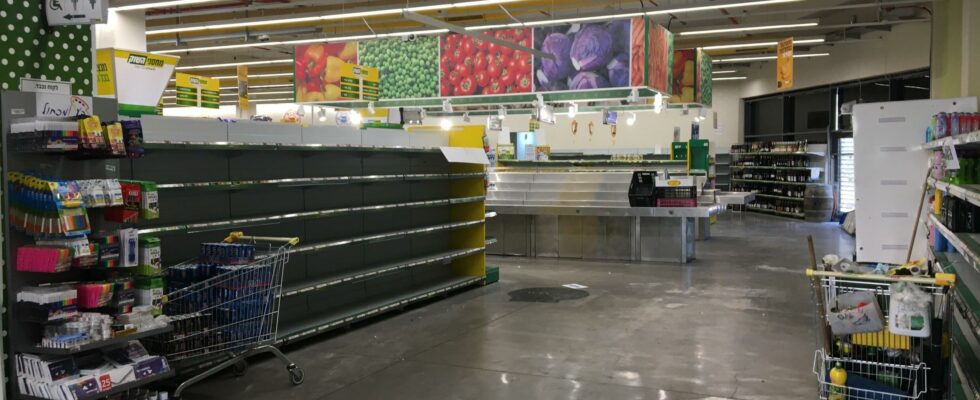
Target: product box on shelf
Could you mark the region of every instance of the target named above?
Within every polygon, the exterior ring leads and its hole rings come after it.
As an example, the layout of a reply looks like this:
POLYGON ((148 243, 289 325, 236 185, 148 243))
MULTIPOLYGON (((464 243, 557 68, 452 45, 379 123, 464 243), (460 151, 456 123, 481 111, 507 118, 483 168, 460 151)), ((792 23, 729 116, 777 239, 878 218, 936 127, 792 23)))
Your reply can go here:
POLYGON ((137 295, 136 304, 142 306, 153 306, 154 310, 154 314, 159 314, 162 310, 162 301, 164 293, 164 279, 161 277, 137 277, 136 281, 137 295))
POLYGON ((162 258, 161 243, 159 238, 150 236, 139 236, 139 261, 136 270, 137 274, 145 276, 152 276, 159 275, 162 270, 162 258))
POLYGON ((141 193, 140 216, 144 219, 154 219, 159 218, 159 195, 156 184, 155 182, 140 181, 141 193))
POLYGON ((89 374, 95 376, 98 381, 100 387, 100 391, 105 392, 110 390, 115 387, 128 383, 136 381, 137 380, 133 365, 125 365, 102 371, 93 371, 93 373, 89 374))

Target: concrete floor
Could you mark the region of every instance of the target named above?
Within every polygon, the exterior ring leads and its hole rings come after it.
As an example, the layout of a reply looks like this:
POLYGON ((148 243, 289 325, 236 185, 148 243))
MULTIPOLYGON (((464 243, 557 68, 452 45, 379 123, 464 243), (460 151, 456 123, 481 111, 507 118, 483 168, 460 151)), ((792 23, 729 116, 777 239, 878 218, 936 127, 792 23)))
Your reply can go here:
POLYGON ((801 272, 807 266, 806 235, 813 234, 818 257, 829 252, 850 256, 854 243, 836 224, 812 224, 748 213, 740 220, 729 214, 714 226, 712 240, 698 243, 698 260, 688 265, 616 263, 543 259, 489 258, 487 263, 501 267, 501 281, 334 334, 284 349, 306 372, 306 383, 292 388, 280 363, 272 359, 256 360, 245 377, 222 374, 199 384, 184 394, 185 399, 707 399, 782 399, 815 398, 816 390, 812 369, 815 317, 808 283, 801 272), (572 283, 588 286, 589 297, 557 303, 526 303, 509 301, 508 291, 531 287, 552 287, 572 283))

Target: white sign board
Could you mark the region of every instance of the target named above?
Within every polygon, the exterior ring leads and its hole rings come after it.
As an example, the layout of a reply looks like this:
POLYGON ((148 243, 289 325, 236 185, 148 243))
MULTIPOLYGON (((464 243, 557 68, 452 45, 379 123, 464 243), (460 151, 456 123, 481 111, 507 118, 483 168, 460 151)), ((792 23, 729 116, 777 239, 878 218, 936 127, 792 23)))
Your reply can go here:
POLYGON ((72 93, 72 84, 69 82, 55 81, 35 79, 21 78, 20 83, 20 90, 24 92, 47 93, 70 96, 72 93))
POLYGON ((38 93, 36 96, 36 108, 38 117, 47 117, 66 118, 93 114, 93 101, 91 97, 87 96, 74 96, 46 93, 38 93))
POLYGON ((45 10, 47 22, 49 26, 66 25, 86 25, 97 24, 106 22, 108 13, 107 0, 44 0, 45 10))
POLYGON ((478 164, 485 165, 489 165, 490 163, 483 148, 453 147, 440 147, 440 149, 447 161, 454 163, 478 164))

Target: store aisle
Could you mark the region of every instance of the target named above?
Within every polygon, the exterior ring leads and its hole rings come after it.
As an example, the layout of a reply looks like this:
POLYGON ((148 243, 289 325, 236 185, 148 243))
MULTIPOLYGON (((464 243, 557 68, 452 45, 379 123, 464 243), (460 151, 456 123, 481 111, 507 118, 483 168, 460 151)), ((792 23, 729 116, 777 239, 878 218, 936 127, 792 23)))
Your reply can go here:
POLYGON ((813 398, 815 387, 812 369, 814 313, 808 285, 801 272, 807 262, 805 235, 813 234, 818 254, 833 252, 850 255, 854 241, 833 224, 810 224, 748 213, 740 220, 727 214, 715 227, 711 241, 698 243, 698 260, 688 266, 506 258, 488 258, 488 264, 501 266, 501 283, 473 290, 316 340, 287 348, 289 355, 306 370, 306 383, 292 388, 280 364, 271 360, 255 361, 245 378, 224 374, 191 388, 185 399, 563 399, 762 399, 813 398), (533 287, 554 287, 573 283, 587 286, 588 297, 556 303, 510 302, 509 291, 533 287))

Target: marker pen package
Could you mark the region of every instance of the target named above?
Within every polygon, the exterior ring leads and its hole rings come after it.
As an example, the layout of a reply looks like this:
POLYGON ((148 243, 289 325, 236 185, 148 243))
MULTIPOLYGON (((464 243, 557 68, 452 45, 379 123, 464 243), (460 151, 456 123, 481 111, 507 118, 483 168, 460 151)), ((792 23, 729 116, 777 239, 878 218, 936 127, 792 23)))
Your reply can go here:
POLYGON ((134 228, 119 229, 120 249, 120 266, 128 268, 135 267, 139 264, 138 235, 138 230, 134 228))

